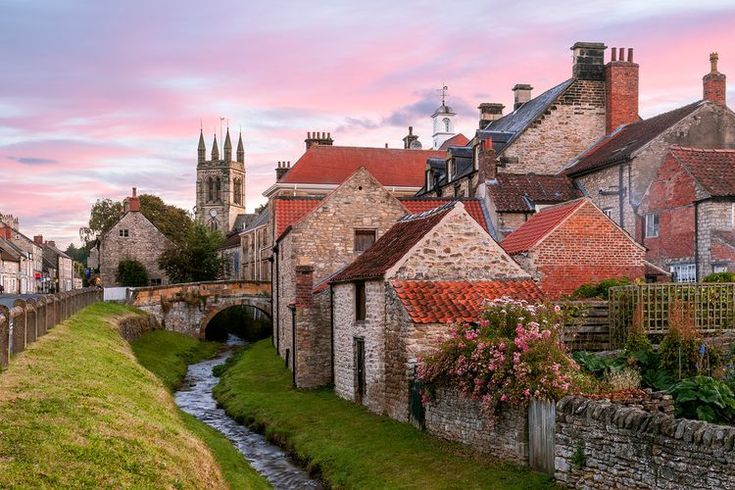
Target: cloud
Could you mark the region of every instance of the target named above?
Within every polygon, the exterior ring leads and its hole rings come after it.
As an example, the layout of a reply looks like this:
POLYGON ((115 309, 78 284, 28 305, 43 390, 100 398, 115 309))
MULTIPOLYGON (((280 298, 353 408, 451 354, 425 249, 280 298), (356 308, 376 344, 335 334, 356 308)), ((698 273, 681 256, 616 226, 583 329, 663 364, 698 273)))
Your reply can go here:
POLYGON ((24 157, 8 156, 7 158, 9 159, 25 165, 44 165, 55 164, 59 163, 58 160, 50 159, 46 158, 30 157, 24 157))

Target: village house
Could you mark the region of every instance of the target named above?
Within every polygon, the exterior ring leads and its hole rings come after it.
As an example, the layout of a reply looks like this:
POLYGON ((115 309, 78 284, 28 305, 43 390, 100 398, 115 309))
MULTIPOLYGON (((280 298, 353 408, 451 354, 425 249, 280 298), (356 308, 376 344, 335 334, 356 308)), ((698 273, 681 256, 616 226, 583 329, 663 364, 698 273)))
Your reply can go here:
MULTIPOLYGON (((604 279, 625 277, 634 280, 655 273, 653 268, 647 268, 644 248, 599 209, 589 198, 580 198, 569 202, 545 208, 535 214, 526 222, 502 241, 501 246, 510 255, 535 279, 546 296, 551 299, 558 299, 573 292, 576 288, 584 284, 594 283, 604 279)), ((658 275, 666 275, 661 270, 658 275)))
POLYGON ((735 271, 735 150, 688 148, 672 146, 646 192, 638 209, 637 235, 648 251, 646 258, 660 267, 671 271, 676 282, 695 282, 714 272, 735 271))
POLYGON ((96 240, 98 244, 94 255, 98 258, 98 265, 102 282, 105 287, 119 286, 117 275, 119 262, 130 259, 139 261, 146 269, 151 285, 168 284, 168 278, 166 274, 158 265, 158 260, 165 250, 174 244, 146 218, 141 211, 141 205, 136 188, 132 188, 132 195, 124 200, 123 207, 123 214, 116 224, 96 240))
POLYGON ((22 258, 21 253, 6 240, 0 238, 0 285, 3 286, 3 292, 6 294, 21 294, 20 274, 22 258))
POLYGON ((224 262, 223 266, 222 279, 229 280, 240 280, 242 271, 241 266, 242 255, 241 238, 238 233, 234 233, 227 236, 219 248, 218 253, 224 262))
POLYGON ((465 208, 464 203, 453 201, 425 213, 405 216, 368 250, 330 280, 334 330, 333 363, 335 392, 340 396, 364 405, 374 412, 383 413, 403 422, 409 420, 411 397, 418 394, 412 386, 417 358, 435 344, 435 340, 448 334, 449 324, 456 321, 478 321, 484 301, 505 296, 529 300, 540 300, 541 293, 528 274, 504 252, 487 231, 465 208))
POLYGON ((4 238, 23 251, 27 259, 33 263, 29 266, 21 267, 21 291, 24 293, 34 293, 42 290, 41 283, 43 268, 43 250, 31 239, 19 231, 19 219, 11 215, 0 215, 0 237, 4 238))
POLYGON ((271 207, 265 205, 240 234, 241 258, 241 276, 243 280, 260 281, 271 281, 271 263, 273 240, 273 230, 270 224, 271 219, 270 214, 271 207))
MULTIPOLYGON (((639 121, 621 119, 626 124, 609 133, 572 160, 562 173, 572 178, 583 193, 591 197, 597 205, 631 235, 636 236, 638 209, 646 191, 672 145, 701 148, 735 148, 735 114, 726 105, 725 76, 717 71, 717 53, 710 55, 711 70, 703 79, 704 99, 648 119, 639 121)), ((628 62, 616 61, 613 52, 613 61, 607 65, 614 69, 633 70, 625 67, 628 62)), ((637 68, 635 72, 637 87, 637 68)))
POLYGON ((63 292, 73 290, 73 260, 65 253, 56 247, 55 241, 44 241, 42 234, 34 236, 34 242, 42 248, 43 262, 43 292, 63 292))

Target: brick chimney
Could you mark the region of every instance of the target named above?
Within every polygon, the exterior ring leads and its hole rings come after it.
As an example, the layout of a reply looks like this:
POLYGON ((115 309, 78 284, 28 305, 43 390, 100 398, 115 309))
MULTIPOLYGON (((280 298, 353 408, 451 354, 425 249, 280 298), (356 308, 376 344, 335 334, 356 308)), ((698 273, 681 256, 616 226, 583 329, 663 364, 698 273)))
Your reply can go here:
POLYGON ((606 48, 605 43, 585 42, 577 42, 570 48, 573 52, 573 78, 581 80, 592 80, 603 81, 605 76, 604 61, 604 52, 606 48))
POLYGON ((313 306, 313 266, 309 264, 302 264, 295 267, 296 276, 295 283, 296 288, 295 301, 295 306, 307 308, 313 306))
POLYGON ((710 54, 711 71, 703 77, 703 97, 705 100, 713 102, 726 107, 726 75, 719 72, 717 68, 718 56, 717 51, 710 54))
POLYGON ((137 188, 133 187, 132 190, 132 195, 124 200, 124 204, 123 208, 125 213, 130 212, 140 212, 140 200, 137 194, 137 188))
POLYGON ((522 105, 531 100, 533 87, 529 84, 516 84, 512 90, 514 94, 514 110, 518 109, 522 105))
POLYGON ((478 107, 480 112, 479 125, 479 129, 484 129, 490 123, 499 119, 503 116, 503 110, 505 106, 500 103, 481 103, 478 107))
POLYGON ((334 141, 331 137, 331 133, 319 132, 307 132, 307 137, 305 140, 306 149, 308 149, 315 144, 332 146, 334 141))
POLYGON ((480 141, 480 147, 478 153, 478 160, 477 164, 478 172, 478 182, 481 184, 496 177, 497 163, 497 156, 493 146, 492 138, 488 136, 480 141))
POLYGON ((611 60, 605 67, 606 105, 606 133, 610 133, 622 125, 629 124, 639 119, 638 109, 639 101, 639 65, 633 62, 633 48, 628 48, 626 60, 625 48, 613 48, 611 50, 611 60))
POLYGON ((12 229, 8 226, 3 223, 0 223, 0 238, 5 238, 3 239, 10 240, 12 237, 12 229))
POLYGON ((35 235, 33 238, 34 243, 39 246, 41 246, 44 244, 44 240, 42 235, 35 235))
POLYGON ((291 162, 289 161, 279 161, 277 162, 276 173, 276 177, 277 181, 280 181, 285 174, 287 173, 291 166, 291 162))
POLYGON ((47 245, 51 247, 56 247, 55 241, 51 240, 50 240, 46 242, 47 245))

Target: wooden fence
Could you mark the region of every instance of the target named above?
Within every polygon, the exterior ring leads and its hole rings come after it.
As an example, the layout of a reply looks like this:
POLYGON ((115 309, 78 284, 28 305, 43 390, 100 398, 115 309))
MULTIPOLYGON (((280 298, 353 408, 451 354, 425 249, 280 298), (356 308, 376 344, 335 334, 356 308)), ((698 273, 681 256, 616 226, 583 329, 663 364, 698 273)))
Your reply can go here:
POLYGON ((101 300, 101 290, 96 288, 88 288, 53 294, 25 300, 21 299, 16 300, 11 308, 0 305, 0 369, 7 366, 11 355, 21 352, 30 344, 35 341, 49 330, 89 304, 96 302, 101 300))
POLYGON ((610 338, 608 302, 599 300, 584 300, 559 303, 565 313, 564 340, 571 350, 601 351, 610 349, 610 338))
POLYGON ((714 333, 735 329, 735 283, 708 283, 686 284, 667 283, 634 285, 611 288, 609 298, 610 338, 616 348, 624 344, 628 331, 634 321, 638 321, 644 330, 651 335, 662 335, 667 332, 670 311, 673 304, 679 304, 686 315, 690 315, 696 328, 704 333, 714 333))

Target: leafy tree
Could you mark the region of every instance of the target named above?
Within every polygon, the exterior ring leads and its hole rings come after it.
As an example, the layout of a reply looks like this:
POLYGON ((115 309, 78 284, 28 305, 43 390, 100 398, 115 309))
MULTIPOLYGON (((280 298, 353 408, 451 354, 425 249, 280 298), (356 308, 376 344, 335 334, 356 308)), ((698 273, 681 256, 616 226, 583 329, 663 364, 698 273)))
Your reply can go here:
POLYGON ((144 265, 140 262, 134 259, 126 259, 119 262, 117 272, 116 280, 121 286, 130 287, 138 287, 147 286, 149 283, 149 279, 147 271, 144 265))
POLYGON ((78 248, 71 242, 64 252, 71 257, 74 262, 84 265, 88 257, 90 248, 90 244, 83 245, 83 246, 78 248))
POLYGON ((220 231, 211 231, 199 223, 194 223, 188 231, 183 242, 175 245, 164 252, 159 260, 159 265, 167 274, 172 282, 193 282, 215 280, 221 275, 224 265, 224 259, 219 255, 218 250, 224 239, 220 231))

